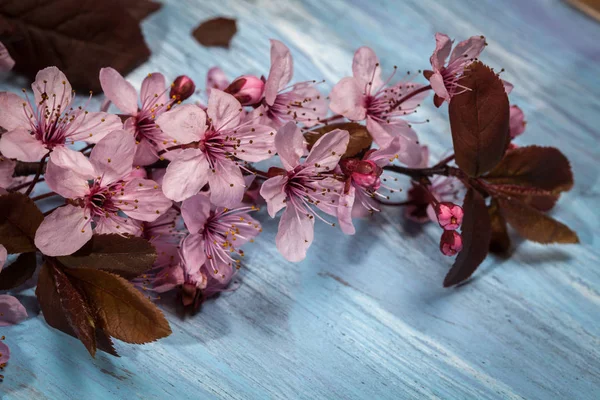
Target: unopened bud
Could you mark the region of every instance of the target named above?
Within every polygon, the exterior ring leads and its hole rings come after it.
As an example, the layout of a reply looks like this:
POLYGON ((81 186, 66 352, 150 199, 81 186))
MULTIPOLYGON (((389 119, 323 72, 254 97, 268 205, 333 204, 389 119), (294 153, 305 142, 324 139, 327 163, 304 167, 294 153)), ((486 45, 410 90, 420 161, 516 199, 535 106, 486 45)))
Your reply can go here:
POLYGON ((513 139, 517 136, 521 135, 524 132, 526 124, 523 112, 518 106, 514 105, 510 107, 509 131, 511 139, 513 139))
POLYGON ((232 95, 243 105, 253 105, 258 103, 262 99, 264 90, 264 82, 258 77, 250 75, 244 75, 234 80, 224 91, 232 95))
POLYGON ((440 245, 440 249, 443 254, 447 256, 453 256, 462 250, 463 245, 461 235, 457 232, 453 230, 445 230, 441 237, 440 245))
POLYGON ((177 77, 174 81, 171 87, 170 93, 170 97, 178 101, 183 101, 187 99, 193 95, 195 91, 195 85, 193 81, 188 77, 183 75, 177 77))
POLYGON ((370 160, 348 159, 344 159, 339 163, 342 170, 346 175, 350 176, 355 184, 364 188, 373 190, 377 190, 381 185, 380 177, 383 172, 382 168, 380 167, 374 162, 370 160))
POLYGON ((438 203, 435 207, 436 215, 440 226, 446 230, 455 230, 461 225, 463 218, 464 213, 462 208, 459 206, 450 202, 444 202, 438 203))

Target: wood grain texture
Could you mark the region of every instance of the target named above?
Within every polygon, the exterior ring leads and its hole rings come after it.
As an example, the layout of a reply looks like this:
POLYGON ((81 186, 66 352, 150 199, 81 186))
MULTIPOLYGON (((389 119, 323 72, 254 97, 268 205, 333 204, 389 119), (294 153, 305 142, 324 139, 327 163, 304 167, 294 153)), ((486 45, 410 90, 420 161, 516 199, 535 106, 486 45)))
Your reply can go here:
MULTIPOLYGON (((572 162, 576 183, 573 190, 562 197, 553 215, 579 232, 581 245, 548 247, 519 241, 510 260, 489 257, 467 285, 444 290, 441 283, 452 262, 437 251, 440 229, 432 225, 422 228, 405 222, 400 209, 389 209, 371 219, 356 223, 358 235, 349 238, 323 224, 317 224, 316 239, 304 263, 289 264, 276 252, 274 241, 277 224, 261 211, 264 231, 255 244, 246 247, 247 258, 239 290, 206 303, 199 315, 181 320, 166 300, 164 306, 173 329, 172 337, 146 346, 116 345, 122 356, 119 360, 100 353, 94 362, 79 342, 48 327, 37 311, 31 290, 19 294, 32 317, 20 325, 2 329, 13 355, 0 388, 3 399, 131 399, 204 398, 397 399, 401 398, 486 399, 598 399, 600 389, 600 256, 599 215, 600 185, 598 179, 600 108, 600 26, 559 0, 447 0, 379 0, 311 1, 225 0, 215 1, 169 0, 142 25, 153 55, 149 61, 128 77, 137 86, 148 72, 161 71, 171 78, 186 72, 202 87, 207 69, 218 63, 231 78, 242 73, 267 74, 269 66, 269 38, 281 39, 291 47, 295 64, 295 80, 326 79, 323 90, 351 72, 352 53, 361 44, 374 47, 385 69, 415 70, 426 68, 434 43, 433 34, 439 30, 459 39, 484 33, 489 44, 481 60, 507 70, 502 76, 516 85, 510 99, 524 110, 529 125, 518 143, 561 147, 572 162), (217 16, 237 17, 239 30, 229 50, 200 47, 190 33, 199 22, 217 16)), ((434 156, 439 157, 452 145, 447 116, 428 103, 415 116, 432 122, 417 127, 423 142, 430 144, 434 156)), ((0 89, 18 89, 26 83, 13 78, 0 89)))

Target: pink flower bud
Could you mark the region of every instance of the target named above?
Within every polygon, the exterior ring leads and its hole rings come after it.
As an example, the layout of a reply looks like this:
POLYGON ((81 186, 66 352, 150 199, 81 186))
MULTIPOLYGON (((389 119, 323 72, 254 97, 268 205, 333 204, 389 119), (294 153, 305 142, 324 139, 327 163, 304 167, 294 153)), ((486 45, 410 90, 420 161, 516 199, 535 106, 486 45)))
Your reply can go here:
POLYGON ((176 78, 171 86, 170 95, 171 98, 177 101, 183 101, 187 99, 193 95, 195 91, 195 85, 193 81, 188 77, 183 75, 176 78))
POLYGON ((440 245, 440 249, 443 254, 447 256, 453 256, 462 250, 463 245, 461 235, 457 232, 453 230, 445 230, 441 237, 440 245))
POLYGON ((383 172, 382 168, 370 160, 344 159, 340 161, 340 166, 345 174, 350 176, 355 184, 367 189, 377 190, 381 185, 380 177, 383 172))
POLYGON ((438 221, 441 227, 447 230, 455 230, 461 225, 464 213, 462 208, 455 204, 448 202, 441 202, 436 205, 435 209, 438 221))
POLYGON ((514 105, 510 107, 510 116, 509 123, 510 129, 509 129, 511 140, 520 135, 524 132, 526 124, 523 112, 518 106, 514 105))
POLYGON ((244 75, 234 80, 224 91, 232 95, 243 105, 253 105, 258 103, 262 99, 264 88, 264 83, 260 78, 250 75, 244 75))

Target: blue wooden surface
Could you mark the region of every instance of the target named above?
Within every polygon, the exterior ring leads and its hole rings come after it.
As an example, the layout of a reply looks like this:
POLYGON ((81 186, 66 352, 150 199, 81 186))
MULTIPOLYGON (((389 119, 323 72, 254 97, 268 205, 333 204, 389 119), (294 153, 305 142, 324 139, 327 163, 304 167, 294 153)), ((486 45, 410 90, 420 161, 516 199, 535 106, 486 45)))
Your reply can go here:
MULTIPOLYGON (((390 209, 370 220, 357 223, 357 235, 349 238, 318 223, 315 242, 304 263, 288 264, 275 250, 276 222, 261 214, 265 229, 257 242, 246 249, 247 257, 240 289, 205 304, 200 315, 182 320, 165 303, 174 335, 158 343, 145 346, 117 345, 122 358, 117 359, 101 354, 93 361, 79 342, 48 327, 37 311, 31 290, 20 295, 32 316, 22 324, 2 330, 13 353, 0 390, 3 399, 27 399, 306 398, 381 399, 420 398, 599 399, 600 393, 600 307, 598 146, 600 118, 600 26, 557 0, 451 0, 241 1, 168 0, 162 10, 145 21, 143 27, 153 56, 129 77, 137 86, 148 72, 160 71, 172 78, 185 72, 201 83, 209 67, 219 64, 231 78, 242 73, 267 74, 269 65, 269 38, 279 38, 291 47, 295 63, 295 80, 326 78, 325 90, 350 71, 353 51, 362 44, 374 47, 385 67, 413 71, 427 67, 436 30, 459 39, 483 33, 490 44, 481 59, 506 71, 504 77, 516 85, 510 99, 524 110, 529 124, 519 143, 559 146, 572 161, 576 179, 575 189, 563 197, 553 214, 579 232, 582 245, 557 247, 518 242, 511 259, 488 258, 469 284, 450 290, 440 286, 451 262, 436 250, 440 229, 430 225, 423 229, 404 222, 399 209, 390 209), (239 31, 230 50, 202 48, 189 34, 200 21, 220 14, 237 18, 239 31)), ((432 122, 419 126, 419 133, 437 158, 451 146, 447 116, 428 104, 418 113, 432 122)), ((0 89, 16 89, 23 85, 17 78, 0 89)))

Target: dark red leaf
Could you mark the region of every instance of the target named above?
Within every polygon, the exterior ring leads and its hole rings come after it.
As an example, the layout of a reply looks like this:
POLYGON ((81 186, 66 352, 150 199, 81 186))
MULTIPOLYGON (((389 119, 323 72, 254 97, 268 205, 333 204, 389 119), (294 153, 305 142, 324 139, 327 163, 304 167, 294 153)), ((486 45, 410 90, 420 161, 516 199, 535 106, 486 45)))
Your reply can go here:
POLYGON ((536 209, 514 198, 500 197, 497 200, 503 215, 511 226, 524 238, 532 241, 545 244, 552 243, 579 243, 578 235, 565 225, 544 214, 536 209))
POLYGON ((466 194, 463 206, 464 214, 461 233, 463 241, 463 249, 458 255, 454 264, 446 276, 444 282, 444 287, 448 287, 454 285, 463 281, 470 277, 487 256, 491 237, 491 222, 485 202, 480 193, 470 188, 466 194))
POLYGON ((96 343, 95 322, 88 305, 82 295, 65 274, 59 269, 48 263, 48 267, 53 277, 56 290, 63 312, 69 324, 76 336, 84 345, 92 357, 95 357, 96 349, 96 343))
POLYGON ((140 22, 148 16, 153 13, 157 11, 161 8, 161 4, 154 1, 148 0, 117 0, 120 2, 121 6, 125 8, 129 13, 136 21, 140 22))
POLYGON ((65 269, 68 275, 79 282, 94 310, 104 332, 113 337, 129 343, 141 344, 151 342, 170 335, 171 331, 169 325, 162 312, 147 298, 126 280, 116 275, 100 270, 80 268, 76 269, 65 269))
POLYGON ((345 130, 348 131, 350 138, 347 149, 342 158, 358 157, 363 153, 371 148, 372 142, 372 138, 365 126, 357 123, 337 123, 333 124, 330 124, 324 127, 305 133, 305 139, 307 140, 309 151, 319 138, 320 138, 325 134, 337 129, 345 130))
POLYGON ((506 197, 513 197, 541 211, 545 212, 551 210, 558 200, 559 194, 546 190, 539 189, 514 185, 489 185, 490 189, 503 195, 506 197))
POLYGON ((111 66, 124 75, 149 58, 150 52, 146 45, 138 23, 130 13, 122 11, 121 0, 3 0, 0 4, 0 25, 10 23, 13 28, 12 40, 5 43, 10 54, 16 62, 15 70, 33 79, 39 70, 49 66, 55 66, 64 72, 75 89, 101 91, 98 76, 100 67, 111 66))
POLYGON ((573 176, 569 161, 558 149, 550 147, 529 146, 525 147, 521 147, 508 151, 502 160, 485 178, 489 183, 531 187, 557 193, 570 190, 573 185, 573 176))
POLYGON ((153 246, 145 239, 138 237, 125 237, 115 234, 108 235, 94 235, 90 241, 74 254, 67 256, 58 257, 61 263, 70 268, 84 268, 99 269, 109 271, 119 275, 127 279, 131 279, 138 276, 152 267, 156 257, 156 252, 153 246))
POLYGON ((205 21, 198 26, 192 33, 195 39, 204 46, 209 47, 213 46, 229 48, 231 39, 237 31, 236 21, 237 20, 223 17, 219 17, 205 21))
POLYGON ((9 290, 17 287, 25 283, 32 276, 36 269, 37 263, 35 251, 34 252, 20 254, 19 257, 15 261, 1 270, 0 275, 0 290, 9 290))
POLYGON ((493 200, 488 210, 492 230, 489 248, 490 252, 500 254, 505 253, 509 250, 511 241, 507 231, 507 224, 499 209, 497 202, 493 200))
POLYGON ((459 83, 470 89, 452 98, 449 107, 449 114, 454 148, 457 165, 471 177, 477 177, 494 168, 501 160, 510 141, 509 128, 509 102, 502 81, 490 68, 479 62, 475 62, 468 66, 469 72, 459 83))
POLYGON ((30 198, 20 193, 12 193, 0 196, 0 244, 6 247, 8 253, 23 253, 36 251, 34 244, 35 233, 44 218, 42 213, 30 198))

